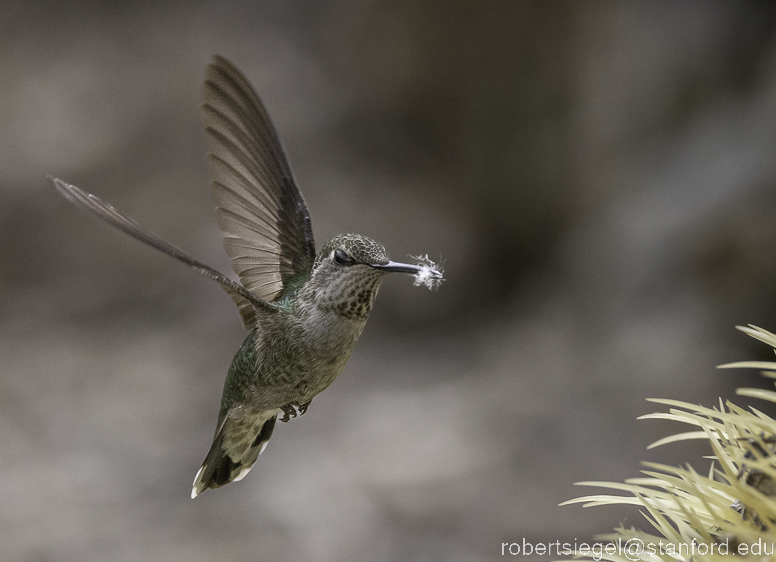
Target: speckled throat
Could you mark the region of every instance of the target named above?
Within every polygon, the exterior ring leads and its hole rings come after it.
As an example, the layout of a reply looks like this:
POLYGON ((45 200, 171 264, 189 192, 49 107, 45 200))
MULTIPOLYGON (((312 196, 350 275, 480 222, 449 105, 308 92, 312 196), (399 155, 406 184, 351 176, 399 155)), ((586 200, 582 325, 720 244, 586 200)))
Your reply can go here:
POLYGON ((366 320, 371 311, 384 274, 367 266, 360 265, 352 268, 347 277, 329 287, 325 294, 319 296, 318 305, 325 310, 333 311, 339 317, 351 320, 366 320))

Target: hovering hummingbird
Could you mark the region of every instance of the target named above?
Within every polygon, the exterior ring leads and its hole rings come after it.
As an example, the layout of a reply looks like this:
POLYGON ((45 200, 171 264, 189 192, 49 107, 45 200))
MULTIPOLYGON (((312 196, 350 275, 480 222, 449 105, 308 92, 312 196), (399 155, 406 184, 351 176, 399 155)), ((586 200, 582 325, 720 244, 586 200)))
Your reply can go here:
POLYGON ((341 372, 367 320, 383 277, 390 272, 414 274, 416 283, 432 287, 442 281, 442 273, 427 257, 417 258, 418 264, 392 262, 383 245, 358 234, 340 234, 327 241, 316 255, 310 216, 294 180, 277 134, 258 96, 238 70, 218 55, 207 67, 202 112, 209 143, 209 170, 218 223, 225 234, 224 245, 240 283, 233 280, 142 228, 139 224, 100 199, 58 179, 49 178, 62 196, 126 233, 179 260, 219 283, 235 302, 248 334, 227 372, 213 443, 194 479, 191 497, 245 477, 271 438, 279 413, 283 422, 305 413, 314 397, 328 387, 341 372))

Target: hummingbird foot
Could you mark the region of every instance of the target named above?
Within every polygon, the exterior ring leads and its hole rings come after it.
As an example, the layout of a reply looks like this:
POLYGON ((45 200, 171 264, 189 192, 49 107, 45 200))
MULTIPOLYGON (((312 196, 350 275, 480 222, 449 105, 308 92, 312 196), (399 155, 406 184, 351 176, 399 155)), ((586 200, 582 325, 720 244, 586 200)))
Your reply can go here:
POLYGON ((305 403, 298 406, 290 404, 282 407, 280 409, 283 413, 283 417, 279 419, 282 422, 287 422, 294 418, 305 414, 308 408, 312 401, 312 399, 305 403))

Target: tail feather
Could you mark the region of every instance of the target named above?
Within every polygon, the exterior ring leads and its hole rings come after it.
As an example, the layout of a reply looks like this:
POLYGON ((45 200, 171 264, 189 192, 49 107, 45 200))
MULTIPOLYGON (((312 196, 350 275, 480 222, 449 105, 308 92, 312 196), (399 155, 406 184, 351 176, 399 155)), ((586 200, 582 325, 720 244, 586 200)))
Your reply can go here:
POLYGON ((191 497, 194 498, 208 488, 217 488, 244 478, 265 448, 272 434, 277 419, 277 409, 250 415, 233 415, 231 411, 226 417, 215 437, 208 453, 194 480, 191 497))

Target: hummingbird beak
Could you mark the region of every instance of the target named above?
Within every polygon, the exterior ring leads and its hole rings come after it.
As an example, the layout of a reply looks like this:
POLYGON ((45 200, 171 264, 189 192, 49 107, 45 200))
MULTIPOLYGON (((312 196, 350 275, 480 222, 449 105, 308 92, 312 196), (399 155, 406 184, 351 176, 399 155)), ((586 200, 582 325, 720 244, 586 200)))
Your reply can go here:
POLYGON ((418 276, 423 273, 427 276, 434 279, 440 279, 444 276, 441 272, 426 265, 415 265, 391 261, 390 260, 384 264, 368 264, 373 268, 387 272, 394 272, 405 273, 418 276))

